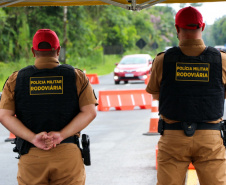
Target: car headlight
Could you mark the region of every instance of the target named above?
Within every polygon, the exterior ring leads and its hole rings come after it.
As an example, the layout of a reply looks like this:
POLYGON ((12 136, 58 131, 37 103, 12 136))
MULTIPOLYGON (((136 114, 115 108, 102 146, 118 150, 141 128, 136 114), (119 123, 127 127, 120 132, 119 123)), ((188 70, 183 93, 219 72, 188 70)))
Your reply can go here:
POLYGON ((143 72, 148 71, 148 68, 144 67, 145 68, 140 68, 135 71, 137 72, 143 72))
POLYGON ((120 69, 116 68, 115 67, 114 72, 118 73, 116 72, 119 72, 119 70, 120 69))
POLYGON ((124 70, 116 68, 115 67, 114 72, 118 73, 119 72, 124 72, 124 70))

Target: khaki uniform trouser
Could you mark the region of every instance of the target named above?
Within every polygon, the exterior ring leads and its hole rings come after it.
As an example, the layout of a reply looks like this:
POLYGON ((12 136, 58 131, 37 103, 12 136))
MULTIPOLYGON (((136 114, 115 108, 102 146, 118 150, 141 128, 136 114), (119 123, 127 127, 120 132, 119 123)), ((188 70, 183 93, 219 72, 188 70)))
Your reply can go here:
POLYGON ((57 147, 50 150, 46 151, 36 148, 31 148, 28 154, 22 155, 19 161, 18 166, 18 170, 17 179, 19 185, 85 185, 85 180, 86 176, 83 161, 80 150, 76 144, 70 143, 62 143, 64 144, 57 145, 57 147))
POLYGON ((226 185, 226 167, 225 146, 223 145, 223 141, 221 137, 220 131, 214 130, 196 130, 195 134, 191 137, 187 137, 182 130, 165 130, 158 143, 158 153, 157 160, 158 164, 157 175, 157 185, 184 185, 187 170, 190 163, 192 161, 196 171, 199 179, 200 185, 226 185))

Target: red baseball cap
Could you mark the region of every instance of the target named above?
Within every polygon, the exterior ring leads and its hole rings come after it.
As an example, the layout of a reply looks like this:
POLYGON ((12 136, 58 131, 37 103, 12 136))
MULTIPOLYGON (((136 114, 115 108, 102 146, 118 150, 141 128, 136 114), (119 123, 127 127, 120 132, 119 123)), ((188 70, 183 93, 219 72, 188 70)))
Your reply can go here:
POLYGON ((53 31, 49 29, 39 29, 35 34, 33 38, 33 48, 38 51, 52 51, 58 49, 60 46, 59 40, 57 34, 53 31), (39 49, 38 47, 39 43, 41 43, 42 42, 46 42, 50 44, 51 45, 51 49, 39 49))
POLYGON ((181 9, 177 12, 175 20, 175 25, 181 28, 188 29, 197 29, 203 27, 204 23, 203 24, 203 19, 202 14, 195 8, 190 6, 181 9))

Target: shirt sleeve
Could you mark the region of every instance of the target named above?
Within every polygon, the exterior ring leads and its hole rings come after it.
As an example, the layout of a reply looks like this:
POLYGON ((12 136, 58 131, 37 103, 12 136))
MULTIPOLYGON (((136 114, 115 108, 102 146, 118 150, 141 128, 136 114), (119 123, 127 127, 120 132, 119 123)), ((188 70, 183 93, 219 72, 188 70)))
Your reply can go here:
MULTIPOLYGON (((222 81, 224 85, 224 86, 226 90, 226 53, 221 52, 222 62, 222 81)), ((226 91, 225 93, 225 100, 226 98, 226 91)))
POLYGON ((14 97, 15 93, 16 80, 18 73, 19 72, 14 72, 8 79, 5 84, 3 89, 0 103, 0 109, 6 109, 15 111, 15 101, 14 97))
POLYGON ((222 53, 221 51, 222 61, 222 77, 223 83, 226 87, 226 53, 222 53))
POLYGON ((156 58, 155 58, 153 63, 151 72, 150 79, 146 88, 146 91, 151 94, 159 94, 160 92, 160 86, 162 78, 163 66, 164 53, 161 54, 156 56, 156 58))
POLYGON ((76 83, 77 91, 79 99, 79 106, 82 107, 86 105, 93 104, 98 105, 97 99, 93 89, 90 83, 89 84, 89 80, 86 76, 85 73, 78 69, 75 69, 76 77, 76 83))

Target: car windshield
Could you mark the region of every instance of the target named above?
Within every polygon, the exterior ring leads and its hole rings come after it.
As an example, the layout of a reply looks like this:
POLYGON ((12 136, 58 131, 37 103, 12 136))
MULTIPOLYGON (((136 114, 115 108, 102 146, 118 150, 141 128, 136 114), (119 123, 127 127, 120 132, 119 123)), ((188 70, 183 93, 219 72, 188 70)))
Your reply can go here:
POLYGON ((140 57, 124 57, 120 63, 121 64, 123 65, 128 64, 143 64, 147 63, 147 62, 146 58, 140 57))

